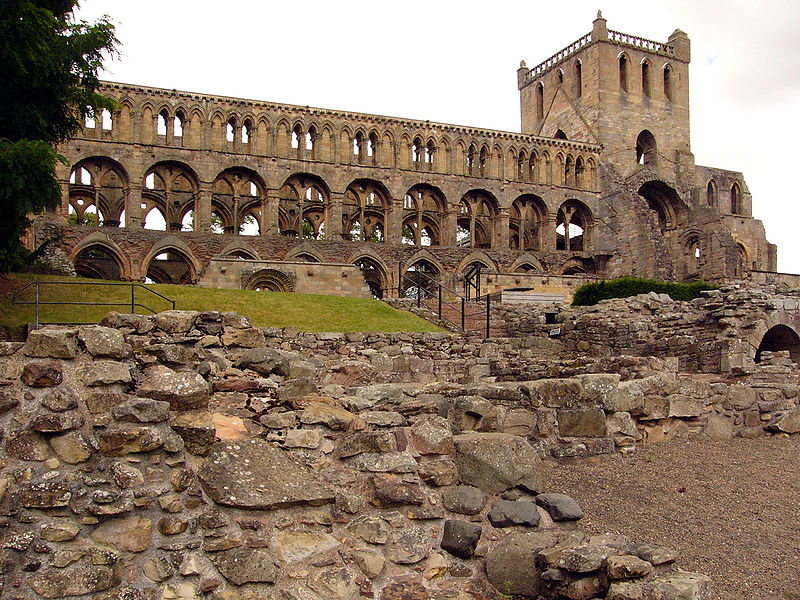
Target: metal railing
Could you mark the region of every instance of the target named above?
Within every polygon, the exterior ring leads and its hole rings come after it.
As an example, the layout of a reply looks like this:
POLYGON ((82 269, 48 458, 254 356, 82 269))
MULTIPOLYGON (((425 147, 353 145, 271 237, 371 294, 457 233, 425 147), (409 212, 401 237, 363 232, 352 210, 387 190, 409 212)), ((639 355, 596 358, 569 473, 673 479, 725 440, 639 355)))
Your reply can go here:
POLYGON ((437 316, 441 320, 451 324, 465 332, 469 330, 466 325, 469 318, 477 316, 485 317, 485 328, 481 328, 486 338, 490 337, 490 323, 491 297, 488 293, 482 299, 478 294, 472 302, 465 296, 443 285, 438 279, 423 271, 416 270, 404 273, 402 261, 399 265, 398 280, 398 297, 403 298, 404 292, 410 289, 403 284, 411 284, 415 289, 415 297, 417 309, 421 307, 424 299, 426 308, 430 308, 427 303, 435 298, 437 316), (454 313, 460 317, 460 324, 447 316, 442 309, 450 307, 454 313), (468 311, 468 306, 479 305, 484 300, 486 304, 484 309, 468 311), (456 300, 452 301, 445 298, 444 292, 456 300))
POLYGON ((16 305, 35 305, 35 328, 39 329, 40 325, 55 324, 90 324, 90 322, 45 322, 40 319, 41 311, 40 307, 49 305, 80 306, 102 306, 130 308, 131 314, 135 314, 136 308, 141 308, 155 315, 158 311, 137 301, 135 291, 139 288, 170 303, 173 310, 175 309, 175 301, 140 283, 110 282, 99 281, 95 282, 42 281, 33 281, 12 293, 12 302, 16 305), (130 301, 120 302, 74 301, 49 300, 43 299, 40 288, 45 285, 68 286, 109 286, 130 288, 130 301), (29 300, 20 299, 24 292, 31 288, 35 289, 34 298, 29 300))

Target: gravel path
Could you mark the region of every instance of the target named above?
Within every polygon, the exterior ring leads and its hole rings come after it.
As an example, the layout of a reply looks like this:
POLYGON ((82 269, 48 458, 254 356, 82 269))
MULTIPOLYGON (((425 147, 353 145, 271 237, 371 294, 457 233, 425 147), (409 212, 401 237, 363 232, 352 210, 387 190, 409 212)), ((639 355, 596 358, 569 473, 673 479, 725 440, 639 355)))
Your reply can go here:
POLYGON ((753 440, 735 439, 724 444, 698 439, 645 446, 634 455, 583 459, 560 463, 546 462, 550 489, 572 495, 587 513, 581 528, 593 533, 616 532, 624 534, 636 541, 663 544, 680 552, 678 564, 683 570, 704 572, 713 579, 715 600, 800 600, 800 436, 775 436, 753 440))

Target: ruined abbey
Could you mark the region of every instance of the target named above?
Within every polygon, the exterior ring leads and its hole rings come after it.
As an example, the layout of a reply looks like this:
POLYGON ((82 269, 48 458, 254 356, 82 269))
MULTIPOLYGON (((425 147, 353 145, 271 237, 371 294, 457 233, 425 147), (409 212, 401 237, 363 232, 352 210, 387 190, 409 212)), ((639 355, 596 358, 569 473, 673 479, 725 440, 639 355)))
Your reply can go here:
POLYGON ((118 102, 119 110, 95 115, 79 136, 60 148, 70 163, 60 173, 64 194, 59 219, 48 218, 36 235, 55 231, 59 246, 82 276, 225 287, 393 297, 404 293, 403 273, 422 270, 455 288, 471 266, 481 265, 484 290, 515 287, 558 292, 595 277, 633 275, 683 281, 740 279, 776 269, 776 247, 767 242, 762 223, 752 217, 751 195, 740 172, 696 165, 690 149, 689 104, 690 40, 677 29, 664 44, 610 30, 599 13, 591 32, 531 69, 522 62, 517 73, 521 110, 521 132, 508 132, 105 82, 101 91, 118 102))

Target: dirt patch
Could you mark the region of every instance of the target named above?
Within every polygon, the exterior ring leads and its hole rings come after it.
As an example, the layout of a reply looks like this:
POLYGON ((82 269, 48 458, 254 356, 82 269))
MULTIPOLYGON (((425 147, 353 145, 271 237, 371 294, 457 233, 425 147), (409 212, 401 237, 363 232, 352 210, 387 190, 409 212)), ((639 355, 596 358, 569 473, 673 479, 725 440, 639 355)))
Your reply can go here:
POLYGON ((587 517, 580 523, 589 532, 619 532, 637 541, 667 545, 680 552, 679 564, 682 569, 706 573, 714 582, 714 600, 800 600, 800 437, 775 436, 753 440, 735 439, 724 444, 698 439, 646 446, 632 456, 604 457, 600 460, 584 459, 561 463, 548 462, 546 467, 550 488, 573 496, 582 506, 587 517))

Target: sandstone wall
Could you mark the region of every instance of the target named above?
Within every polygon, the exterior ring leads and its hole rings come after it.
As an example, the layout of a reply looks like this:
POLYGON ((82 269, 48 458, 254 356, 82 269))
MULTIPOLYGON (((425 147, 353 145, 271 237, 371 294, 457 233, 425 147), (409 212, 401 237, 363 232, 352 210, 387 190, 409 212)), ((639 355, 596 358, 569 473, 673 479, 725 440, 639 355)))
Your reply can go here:
MULTIPOLYGON (((636 598, 643 593, 669 599, 709 597, 709 578, 675 570, 673 551, 611 535, 588 537, 574 526, 583 513, 571 499, 548 490, 539 470, 539 457, 628 448, 647 426, 630 420, 638 411, 678 410, 677 394, 687 395, 683 412, 717 410, 706 389, 677 377, 660 360, 640 358, 556 359, 532 340, 492 340, 436 334, 304 334, 289 330, 256 329, 237 314, 169 312, 150 317, 111 314, 102 327, 50 328, 31 333, 26 343, 0 344, 0 425, 3 433, 0 472, 2 591, 3 598, 60 598, 92 594, 95 600, 169 598, 264 598, 302 600, 372 598, 411 600, 526 597, 561 598, 636 598), (522 357, 547 380, 498 383, 492 374, 522 357)), ((737 396, 730 387, 711 387, 722 404, 737 396)), ((689 419, 688 432, 698 428, 702 418, 691 415, 689 419)))

